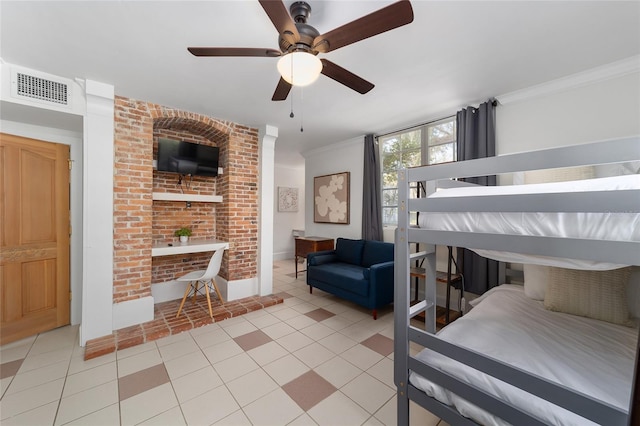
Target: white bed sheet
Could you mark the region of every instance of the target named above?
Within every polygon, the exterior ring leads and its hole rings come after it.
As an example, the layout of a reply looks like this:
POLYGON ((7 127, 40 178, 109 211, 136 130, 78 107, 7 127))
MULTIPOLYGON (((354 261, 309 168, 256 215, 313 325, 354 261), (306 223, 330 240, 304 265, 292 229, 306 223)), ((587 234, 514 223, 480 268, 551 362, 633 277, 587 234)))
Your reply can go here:
MULTIPOLYGON (((543 236, 620 241, 640 241, 640 213, 550 213, 512 212, 505 213, 495 212, 452 212, 450 213, 423 213, 419 215, 419 227, 427 229, 453 231, 491 233, 517 235, 543 236)), ((640 189, 640 174, 575 181, 524 185, 464 187, 441 190, 434 193, 428 198, 443 198, 452 197, 577 192, 607 190, 640 189)), ((561 259, 542 256, 473 249, 482 256, 506 262, 531 263, 549 266, 556 266, 580 269, 593 269, 602 270, 619 268, 626 265, 612 263, 569 259, 561 259)))
MULTIPOLYGON (((589 395, 627 411, 633 374, 637 329, 617 325, 596 320, 546 310, 541 302, 526 297, 521 286, 505 284, 491 290, 481 297, 481 302, 466 315, 441 330, 438 335, 445 340, 459 344, 589 395)), ((512 403, 551 425, 572 425, 579 426, 596 424, 577 415, 433 351, 426 349, 416 356, 421 360, 512 403)), ((507 423, 412 372, 409 379, 412 384, 443 403, 455 406, 460 413, 484 425, 506 425, 507 423)))

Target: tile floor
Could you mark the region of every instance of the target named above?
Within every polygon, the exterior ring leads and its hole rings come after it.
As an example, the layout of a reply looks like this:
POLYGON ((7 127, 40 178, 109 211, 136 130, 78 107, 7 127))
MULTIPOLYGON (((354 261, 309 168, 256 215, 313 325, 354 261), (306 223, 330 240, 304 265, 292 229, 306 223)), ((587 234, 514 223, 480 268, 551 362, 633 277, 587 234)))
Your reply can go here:
MULTIPOLYGON (((284 297, 283 303, 84 361, 84 348, 78 347, 78 327, 65 327, 0 347, 0 423, 4 425, 135 425, 396 425, 395 388, 393 382, 393 315, 391 309, 382 310, 375 322, 367 310, 317 290, 309 294, 303 273, 295 280, 293 260, 274 262, 274 292, 284 297)), ((412 404, 411 423, 426 426, 447 426, 430 413, 412 404)))
POLYGON ((180 305, 181 299, 156 304, 154 308, 154 320, 114 331, 111 335, 105 336, 87 341, 84 350, 84 359, 87 360, 113 352, 119 349, 125 349, 209 324, 215 323, 274 305, 283 301, 282 297, 274 294, 265 296, 253 296, 221 304, 217 297, 211 297, 212 315, 210 313, 206 298, 203 293, 194 300, 190 296, 178 317, 176 315, 180 305))

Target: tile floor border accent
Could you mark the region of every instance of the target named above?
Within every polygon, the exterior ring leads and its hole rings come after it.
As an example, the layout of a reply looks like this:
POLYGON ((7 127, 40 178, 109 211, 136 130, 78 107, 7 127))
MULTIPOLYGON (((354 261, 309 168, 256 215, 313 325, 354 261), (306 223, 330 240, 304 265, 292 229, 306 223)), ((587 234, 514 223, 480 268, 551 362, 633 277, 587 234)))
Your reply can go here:
POLYGON ((241 315, 275 305, 283 302, 283 296, 273 295, 263 296, 253 296, 229 302, 223 304, 216 298, 212 296, 211 305, 212 303, 213 319, 209 314, 207 302, 205 295, 199 295, 194 302, 191 298, 187 300, 179 317, 175 317, 182 299, 156 304, 154 308, 154 320, 148 322, 117 330, 110 335, 90 340, 86 342, 84 359, 89 360, 103 355, 149 342, 165 337, 241 315))

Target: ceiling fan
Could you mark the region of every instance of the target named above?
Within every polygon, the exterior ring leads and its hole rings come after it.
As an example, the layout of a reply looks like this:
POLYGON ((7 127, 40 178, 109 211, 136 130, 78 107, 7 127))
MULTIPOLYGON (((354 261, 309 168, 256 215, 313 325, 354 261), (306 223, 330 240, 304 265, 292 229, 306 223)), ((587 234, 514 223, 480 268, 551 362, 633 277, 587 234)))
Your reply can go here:
POLYGON ((323 34, 307 23, 312 8, 306 1, 297 1, 291 4, 289 14, 282 0, 259 0, 260 4, 279 33, 279 50, 268 48, 206 47, 188 47, 189 52, 198 57, 279 57, 278 67, 281 77, 272 98, 273 101, 281 101, 286 99, 293 85, 300 86, 312 83, 320 73, 362 94, 369 92, 375 85, 326 59, 317 58, 318 53, 326 53, 407 24, 413 22, 413 11, 409 0, 399 1, 323 34))

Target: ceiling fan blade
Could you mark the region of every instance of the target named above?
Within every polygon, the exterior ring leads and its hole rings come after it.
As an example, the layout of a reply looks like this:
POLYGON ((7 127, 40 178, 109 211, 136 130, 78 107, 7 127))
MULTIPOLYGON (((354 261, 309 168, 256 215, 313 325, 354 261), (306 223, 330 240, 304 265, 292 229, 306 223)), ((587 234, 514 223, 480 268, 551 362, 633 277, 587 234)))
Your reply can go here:
POLYGON ((407 24, 413 22, 413 11, 409 0, 401 0, 370 14, 360 18, 319 36, 315 38, 312 48, 320 52, 329 52, 359 41, 396 28, 407 24))
POLYGON ((375 87, 375 85, 367 81, 330 61, 325 59, 321 59, 323 66, 321 73, 330 78, 362 94, 365 94, 375 87))
POLYGON ((221 56, 232 57, 278 57, 282 53, 278 50, 267 48, 244 48, 222 47, 188 47, 187 50, 195 56, 202 57, 216 57, 221 56))
POLYGON ((259 2, 266 13, 279 33, 285 40, 291 44, 295 44, 300 40, 300 36, 294 22, 291 17, 284 3, 280 0, 259 0, 259 2))
POLYGON ((286 81, 281 77, 279 81, 275 91, 272 98, 272 101, 281 101, 286 100, 291 89, 292 85, 286 81))

